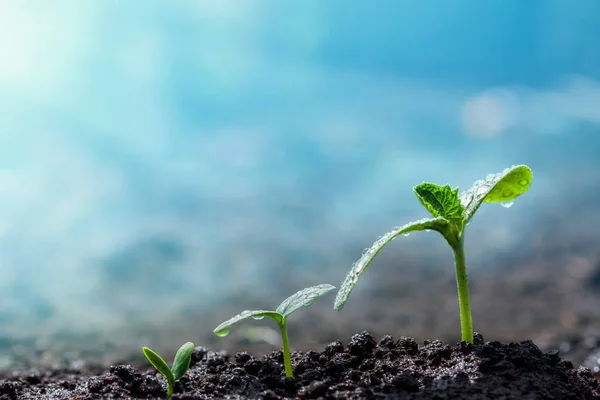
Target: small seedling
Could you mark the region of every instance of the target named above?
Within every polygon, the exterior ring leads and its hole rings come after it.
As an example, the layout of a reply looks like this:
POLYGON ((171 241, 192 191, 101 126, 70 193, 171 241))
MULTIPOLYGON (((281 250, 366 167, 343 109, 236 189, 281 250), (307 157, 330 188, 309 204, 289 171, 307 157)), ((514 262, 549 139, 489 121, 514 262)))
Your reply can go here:
POLYGON ((183 377, 189 368, 194 347, 193 343, 187 342, 179 348, 175 356, 172 368, 169 368, 164 359, 152 350, 146 347, 141 348, 148 361, 156 368, 156 370, 166 377, 168 385, 167 393, 169 397, 173 394, 174 384, 182 377, 183 377))
POLYGON ((483 202, 492 203, 500 203, 509 208, 513 201, 528 190, 532 181, 532 173, 529 167, 522 165, 510 167, 498 174, 488 175, 485 180, 479 180, 469 189, 459 195, 458 188, 453 190, 449 185, 441 186, 426 182, 416 186, 413 190, 423 206, 432 214, 433 218, 422 219, 396 228, 379 238, 361 257, 353 266, 342 284, 336 296, 334 308, 337 312, 343 308, 360 276, 384 246, 400 235, 407 235, 412 232, 433 230, 439 232, 447 241, 454 253, 461 325, 462 340, 473 343, 473 332, 467 275, 466 270, 464 246, 464 230, 479 207, 483 202))
POLYGON ((298 309, 312 305, 317 298, 322 296, 335 288, 334 286, 327 284, 323 284, 304 289, 294 294, 286 299, 279 305, 275 311, 261 310, 253 310, 255 311, 246 310, 219 325, 214 331, 217 336, 224 337, 230 333, 233 324, 250 317, 259 320, 268 317, 272 318, 278 325, 281 333, 283 348, 283 354, 286 376, 292 378, 293 374, 291 363, 291 357, 288 339, 287 328, 287 318, 298 309))

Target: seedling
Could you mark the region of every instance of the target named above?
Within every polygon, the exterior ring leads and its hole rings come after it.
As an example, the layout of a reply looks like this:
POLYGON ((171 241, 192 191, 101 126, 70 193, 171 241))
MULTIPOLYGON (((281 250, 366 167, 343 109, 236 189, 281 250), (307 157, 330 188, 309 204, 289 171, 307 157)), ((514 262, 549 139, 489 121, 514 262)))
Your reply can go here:
POLYGON ((281 333, 283 348, 283 354, 286 377, 293 377, 293 373, 291 363, 291 357, 288 339, 287 328, 287 318, 298 309, 312 305, 317 298, 336 288, 328 283, 315 286, 306 288, 294 294, 286 299, 279 305, 275 311, 259 310, 246 310, 219 325, 214 331, 217 336, 224 337, 230 333, 232 324, 251 317, 258 320, 268 317, 272 318, 278 325, 281 333))
POLYGON ((338 291, 334 304, 334 309, 339 312, 347 301, 360 276, 384 246, 400 235, 407 235, 412 232, 433 230, 439 232, 446 240, 453 250, 455 263, 460 315, 462 340, 473 343, 473 332, 464 247, 464 230, 479 207, 483 202, 492 203, 501 203, 506 207, 510 207, 515 199, 527 191, 531 185, 532 175, 530 168, 524 165, 520 165, 505 169, 502 173, 488 175, 485 180, 479 180, 469 189, 459 195, 458 188, 453 190, 449 185, 443 186, 425 182, 416 186, 413 190, 423 206, 432 214, 433 218, 422 219, 393 229, 375 241, 371 247, 364 252, 360 258, 352 267, 338 291))
POLYGON ((141 348, 148 361, 156 368, 156 370, 166 377, 168 385, 167 393, 170 397, 173 393, 174 385, 176 381, 183 377, 189 368, 194 347, 193 343, 187 342, 179 348, 175 356, 172 368, 169 368, 164 359, 152 350, 146 347, 141 348))

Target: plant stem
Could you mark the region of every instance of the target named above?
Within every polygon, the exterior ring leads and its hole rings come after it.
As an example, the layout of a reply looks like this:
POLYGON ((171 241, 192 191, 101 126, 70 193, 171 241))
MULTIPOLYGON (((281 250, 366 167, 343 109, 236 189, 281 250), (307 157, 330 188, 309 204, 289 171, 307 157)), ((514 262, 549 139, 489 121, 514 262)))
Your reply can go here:
POLYGON ((293 372, 291 362, 291 357, 289 344, 286 323, 285 318, 282 322, 278 324, 281 332, 283 348, 283 356, 286 375, 288 377, 293 378, 293 372))
POLYGON ((471 310, 465 257, 464 248, 464 237, 461 233, 459 240, 451 244, 454 253, 458 294, 459 300, 460 316, 462 340, 471 343, 474 341, 473 334, 473 330, 471 310))
POLYGON ((172 380, 168 379, 168 383, 167 394, 169 397, 173 395, 174 387, 174 382, 172 380))

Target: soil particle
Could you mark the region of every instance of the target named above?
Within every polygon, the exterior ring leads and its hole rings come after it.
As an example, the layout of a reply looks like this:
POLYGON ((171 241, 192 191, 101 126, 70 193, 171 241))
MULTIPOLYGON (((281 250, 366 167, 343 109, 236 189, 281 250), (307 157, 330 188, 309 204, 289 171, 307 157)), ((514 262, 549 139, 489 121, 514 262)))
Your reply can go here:
MULTIPOLYGON (((409 399, 600 399, 599 383, 588 368, 575 369, 569 361, 562 361, 557 352, 544 353, 530 339, 517 343, 484 342, 482 336, 477 334, 475 344, 461 342, 452 346, 436 340, 426 341, 421 345, 409 337, 394 338, 388 334, 377 341, 368 331, 351 336, 346 347, 341 341, 331 342, 323 351, 294 352, 292 356, 295 379, 285 377, 281 350, 257 358, 246 352, 239 352, 232 357, 222 352, 213 352, 199 346, 194 350, 190 371, 176 383, 173 400, 216 399, 409 399)), ((57 400, 126 399, 166 399, 165 378, 145 366, 139 369, 126 365, 117 365, 100 374, 90 371, 14 372, 0 380, 0 400, 33 399, 57 400)))

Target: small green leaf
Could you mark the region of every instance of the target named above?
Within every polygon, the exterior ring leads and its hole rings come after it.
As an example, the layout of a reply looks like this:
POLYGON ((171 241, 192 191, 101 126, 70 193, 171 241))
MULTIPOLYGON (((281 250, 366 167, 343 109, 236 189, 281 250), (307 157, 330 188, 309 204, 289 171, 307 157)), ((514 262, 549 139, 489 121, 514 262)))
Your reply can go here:
POLYGON ((458 188, 452 190, 449 185, 441 186, 431 183, 425 182, 416 186, 415 186, 413 190, 425 208, 435 217, 440 216, 450 220, 462 219, 462 216, 464 208, 462 205, 458 196, 458 188))
POLYGON ((174 382, 174 378, 172 373, 164 359, 152 350, 146 347, 143 347, 142 350, 144 354, 148 360, 156 369, 159 372, 166 377, 170 385, 174 382))
POLYGON ((262 310, 245 310, 239 314, 220 324, 213 332, 218 336, 222 337, 227 336, 230 332, 232 325, 240 321, 251 317, 255 319, 261 319, 266 316, 271 318, 275 320, 278 324, 283 321, 283 317, 280 313, 272 311, 262 310))
POLYGON ((276 310, 279 313, 285 318, 302 307, 307 307, 313 304, 318 297, 322 296, 335 288, 334 286, 327 284, 321 284, 301 290, 286 299, 280 304, 276 310))
POLYGON ((361 257, 352 267, 341 286, 336 296, 334 307, 335 311, 340 311, 344 306, 348 299, 361 274, 365 271, 375 257, 381 250, 384 246, 400 235, 406 235, 412 232, 427 230, 434 230, 441 233, 445 232, 448 226, 448 221, 442 217, 428 219, 424 219, 409 223, 400 227, 396 228, 379 238, 370 248, 365 251, 361 257))
POLYGON ((472 187, 460 195, 460 200, 465 209, 463 214, 465 223, 469 221, 480 206, 482 202, 497 203, 507 203, 512 201, 526 192, 529 188, 533 178, 531 169, 525 165, 520 165, 505 169, 502 173, 488 175, 486 179, 475 182, 472 187))
POLYGON ((191 356, 194 350, 194 346, 192 342, 187 342, 179 348, 175 356, 173 366, 171 369, 175 381, 179 380, 186 372, 189 368, 191 361, 191 356))

